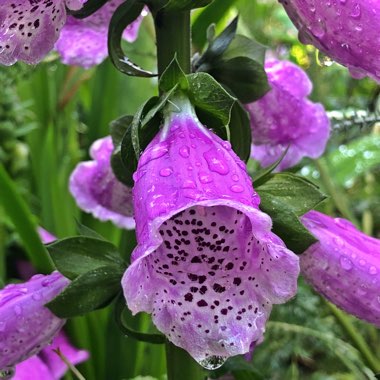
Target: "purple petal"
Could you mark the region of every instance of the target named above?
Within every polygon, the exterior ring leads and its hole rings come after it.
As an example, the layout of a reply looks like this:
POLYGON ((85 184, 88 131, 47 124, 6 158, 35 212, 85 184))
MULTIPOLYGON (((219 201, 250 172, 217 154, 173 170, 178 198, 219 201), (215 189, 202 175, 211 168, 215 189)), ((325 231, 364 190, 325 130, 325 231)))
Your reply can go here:
POLYGON ((38 232, 41 239, 44 244, 48 244, 56 240, 57 238, 49 232, 43 228, 42 227, 38 227, 38 232))
POLYGON ((285 302, 295 294, 297 277, 299 271, 298 258, 286 248, 282 241, 271 232, 271 221, 269 216, 258 210, 259 198, 254 191, 245 166, 232 150, 230 144, 222 140, 201 125, 194 115, 183 112, 172 117, 171 122, 155 138, 142 155, 135 175, 134 206, 139 212, 136 217, 138 247, 133 252, 133 262, 126 272, 122 282, 128 306, 134 314, 141 311, 151 313, 155 325, 175 344, 185 349, 198 361, 204 364, 212 356, 225 357, 248 352, 252 342, 261 340, 272 304, 285 302))
MULTIPOLYGON (((124 0, 112 0, 105 4, 102 8, 92 15, 82 20, 79 20, 69 16, 56 45, 56 48, 61 56, 62 62, 69 65, 78 65, 87 68, 100 63, 108 56, 107 38, 108 34, 108 29, 111 18, 115 10, 124 0)), ((123 34, 123 38, 132 43, 137 37, 138 31, 142 19, 141 15, 137 20, 127 27, 123 34)))
POLYGON ((378 26, 380 22, 380 4, 378 0, 372 0, 342 1, 333 1, 327 7, 324 2, 312 0, 290 0, 281 2, 291 19, 299 31, 300 42, 313 45, 336 61, 348 67, 355 77, 362 77, 367 75, 380 82, 380 63, 378 59, 378 53, 380 49, 380 41, 378 37, 378 26))
POLYGON ((68 338, 62 330, 56 337, 53 341, 51 345, 46 347, 41 351, 39 355, 43 360, 46 364, 50 370, 52 374, 54 379, 60 379, 65 374, 68 369, 66 364, 62 360, 54 351, 59 348, 61 352, 68 360, 72 365, 76 365, 85 361, 89 358, 89 353, 84 350, 79 350, 70 344, 68 338))
POLYGON ((34 276, 26 283, 8 285, 0 291, 0 370, 4 368, 13 366, 36 354, 45 346, 50 342, 63 325, 65 321, 57 317, 49 311, 49 309, 43 306, 50 301, 60 293, 66 285, 70 282, 57 271, 47 276, 39 275, 34 276))
POLYGON ((301 271, 306 280, 321 294, 337 306, 361 319, 380 327, 380 240, 368 236, 358 230, 351 223, 344 219, 330 217, 316 211, 310 211, 302 217, 302 222, 319 241, 306 250, 301 256, 301 271))
POLYGON ((94 217, 104 221, 111 221, 116 225, 122 228, 129 229, 133 229, 135 225, 133 217, 132 194, 132 190, 121 183, 117 180, 112 171, 110 164, 110 160, 113 148, 112 140, 110 136, 94 141, 90 151, 90 156, 95 160, 79 163, 73 172, 70 178, 69 188, 79 207, 85 211, 91 213, 94 217))
POLYGON ((47 366, 41 359, 39 356, 35 355, 26 360, 21 363, 17 364, 16 369, 16 373, 12 380, 55 380, 59 379, 52 374, 47 366))
POLYGON ((258 160, 262 166, 267 166, 278 160, 289 145, 289 151, 276 170, 283 170, 296 164, 304 157, 318 158, 323 152, 329 137, 330 126, 328 118, 322 105, 313 103, 305 98, 311 91, 311 83, 306 74, 301 68, 289 62, 271 60, 264 65, 272 88, 265 96, 257 101, 246 106, 250 114, 253 144, 252 151, 252 157, 258 160))
MULTIPOLYGON (((59 36, 60 31, 66 20, 65 2, 62 0, 36 0, 32 1, 20 0, 2 0, 0 6, 0 64, 7 65, 11 65, 18 61, 23 61, 30 64, 36 64, 43 59, 46 54, 52 49, 59 36)), ((69 2, 78 8, 78 0, 69 2)))

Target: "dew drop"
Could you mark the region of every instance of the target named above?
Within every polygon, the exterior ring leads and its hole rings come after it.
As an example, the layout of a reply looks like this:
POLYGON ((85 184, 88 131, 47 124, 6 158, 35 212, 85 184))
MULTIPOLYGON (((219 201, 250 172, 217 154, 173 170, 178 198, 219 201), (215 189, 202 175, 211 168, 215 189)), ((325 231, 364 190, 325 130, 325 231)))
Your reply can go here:
POLYGON ((196 185, 194 181, 190 180, 185 180, 182 185, 182 188, 185 189, 195 189, 196 187, 196 185))
POLYGON ((320 66, 327 67, 329 67, 333 65, 334 61, 328 56, 320 51, 318 51, 317 58, 317 60, 320 66))
POLYGON ((199 172, 198 176, 201 183, 205 184, 209 183, 213 181, 213 179, 211 175, 205 172, 199 172))
POLYGON ((240 193, 244 191, 244 188, 242 186, 238 185, 232 185, 230 188, 232 192, 236 193, 240 193))
POLYGON ((219 368, 224 364, 227 359, 226 357, 218 356, 210 356, 210 357, 203 360, 199 361, 199 364, 206 369, 211 370, 215 370, 219 368))
POLYGON ((161 169, 159 173, 160 175, 160 176, 164 177, 168 177, 169 176, 173 173, 173 169, 169 167, 170 168, 165 168, 161 169))
POLYGON ((351 270, 352 268, 352 263, 350 259, 345 256, 341 256, 340 260, 340 264, 343 269, 347 271, 351 270))
POLYGON ((238 182, 239 180, 239 176, 237 174, 233 174, 235 175, 231 175, 233 176, 231 177, 233 181, 238 182))
POLYGON ((182 146, 179 150, 179 154, 184 158, 188 158, 190 155, 190 148, 187 146, 182 146))
POLYGON ((366 262, 365 260, 361 259, 359 262, 359 263, 361 266, 365 266, 366 262))
POLYGON ((231 149, 231 143, 228 141, 224 141, 222 144, 222 145, 226 150, 230 151, 231 149))
POLYGON ((225 175, 229 173, 229 168, 226 161, 225 160, 222 155, 218 153, 215 149, 211 149, 203 154, 206 161, 210 170, 219 174, 224 175, 225 175))
POLYGON ((369 273, 372 275, 376 275, 377 273, 378 272, 376 267, 375 266, 371 266, 369 269, 369 273))

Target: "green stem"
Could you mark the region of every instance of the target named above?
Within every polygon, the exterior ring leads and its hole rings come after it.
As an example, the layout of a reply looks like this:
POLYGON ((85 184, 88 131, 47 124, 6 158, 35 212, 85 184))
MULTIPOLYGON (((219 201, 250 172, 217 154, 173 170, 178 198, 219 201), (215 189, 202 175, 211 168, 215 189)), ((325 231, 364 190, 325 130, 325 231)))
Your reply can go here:
POLYGON ((355 348, 360 352, 363 358, 368 366, 373 372, 378 373, 380 372, 380 365, 379 361, 372 353, 371 349, 367 344, 363 337, 353 325, 350 319, 347 315, 332 304, 326 301, 326 303, 345 332, 350 339, 355 348))
POLYGON ((161 75, 165 69, 172 60, 176 54, 178 62, 185 73, 190 73, 191 69, 191 52, 190 11, 176 11, 171 12, 159 11, 155 16, 156 41, 157 43, 157 62, 159 75, 161 75))
POLYGON ((207 377, 202 367, 192 359, 188 353, 182 349, 176 346, 169 342, 167 342, 166 345, 167 369, 167 380, 203 380, 207 377))
POLYGON ((358 221, 348 206, 348 202, 346 197, 344 193, 338 189, 338 185, 332 181, 332 177, 325 159, 322 158, 315 161, 318 170, 321 176, 321 179, 326 189, 331 196, 334 203, 339 212, 341 213, 344 218, 348 219, 352 222, 357 226, 360 226, 358 221))

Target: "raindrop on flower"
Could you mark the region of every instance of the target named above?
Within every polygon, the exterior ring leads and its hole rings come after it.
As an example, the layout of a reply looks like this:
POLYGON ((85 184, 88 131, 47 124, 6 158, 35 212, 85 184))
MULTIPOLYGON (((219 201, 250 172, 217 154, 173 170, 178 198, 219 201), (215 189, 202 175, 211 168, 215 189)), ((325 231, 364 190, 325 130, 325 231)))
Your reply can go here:
POLYGON ((0 371, 0 379, 4 380, 8 380, 12 379, 15 373, 15 369, 13 368, 6 368, 0 371))
POLYGON ((227 358, 220 356, 210 356, 210 357, 200 361, 199 364, 203 367, 208 370, 215 370, 221 367, 225 362, 227 358))

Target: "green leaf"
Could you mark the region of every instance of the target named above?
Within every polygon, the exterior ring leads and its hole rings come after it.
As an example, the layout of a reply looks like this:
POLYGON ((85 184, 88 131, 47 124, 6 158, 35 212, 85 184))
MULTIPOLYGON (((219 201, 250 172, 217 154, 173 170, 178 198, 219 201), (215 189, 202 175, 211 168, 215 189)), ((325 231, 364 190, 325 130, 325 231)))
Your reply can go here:
MULTIPOLYGON (((122 182, 132 187, 134 183, 132 175, 136 171, 138 159, 143 151, 158 132, 161 120, 157 112, 163 107, 163 99, 160 100, 156 97, 152 97, 139 108, 132 121, 128 126, 122 141, 120 155, 122 162, 126 169, 126 181, 122 182), (142 120, 148 120, 142 127, 142 120), (149 111, 150 115, 148 116, 149 111)), ((164 96, 170 96, 170 93, 169 93, 164 96)))
POLYGON ((85 18, 91 15, 100 9, 103 5, 107 3, 108 0, 87 0, 81 9, 75 11, 68 9, 68 14, 76 18, 81 19, 85 18))
POLYGON ((227 49, 234 38, 236 33, 238 21, 238 17, 236 17, 227 27, 220 35, 210 42, 208 47, 203 55, 195 63, 195 67, 197 71, 209 71, 210 64, 212 67, 214 62, 220 59, 223 54, 227 49))
POLYGON ((113 142, 114 148, 113 152, 111 156, 111 165, 113 172, 118 180, 127 186, 131 187, 133 184, 132 176, 134 171, 133 172, 133 167, 124 164, 121 153, 121 143, 125 135, 131 132, 129 128, 133 120, 133 116, 127 115, 122 117, 110 123, 110 129, 113 142))
POLYGON ((217 24, 223 20, 228 14, 230 10, 237 2, 237 0, 214 0, 210 5, 203 10, 195 20, 192 25, 192 39, 193 45, 197 47, 200 51, 203 48, 206 42, 207 31, 211 24, 217 24))
POLYGON ((82 237, 71 237, 56 241, 47 246, 47 248, 56 267, 64 276, 72 280, 87 272, 103 266, 112 266, 123 269, 125 266, 115 246, 107 241, 90 237, 80 236, 82 237))
POLYGON ((236 35, 226 50, 223 55, 223 60, 227 60, 238 57, 246 57, 251 59, 263 65, 265 61, 265 57, 266 47, 253 39, 242 35, 236 35))
POLYGON ((265 378, 256 368, 253 364, 249 362, 242 356, 236 356, 228 359, 224 365, 219 369, 215 371, 210 372, 211 378, 216 379, 220 378, 228 373, 232 374, 235 380, 264 380, 265 378))
POLYGON ((300 216, 313 209, 324 200, 326 199, 326 195, 323 194, 316 185, 304 178, 291 173, 277 173, 269 176, 267 181, 260 186, 254 185, 260 196, 263 195, 270 196, 279 200, 286 205, 289 210, 293 212, 298 216, 300 216))
POLYGON ((116 271, 114 266, 103 266, 83 274, 70 283, 61 294, 46 305, 54 314, 61 318, 69 318, 81 315, 106 306, 116 297, 121 290, 121 278, 123 274, 123 270, 116 271))
POLYGON ((231 95, 209 74, 200 72, 188 75, 187 77, 189 82, 189 94, 193 104, 197 107, 208 112, 219 119, 220 119, 223 125, 227 126, 230 120, 232 108, 237 99, 231 95))
POLYGON ((214 0, 166 0, 165 9, 165 11, 169 11, 167 10, 174 11, 185 10, 189 10, 206 6, 212 2, 214 0))
POLYGON ((188 87, 188 82, 185 74, 180 66, 176 57, 176 55, 171 62, 162 74, 159 81, 159 87, 161 91, 165 92, 169 91, 179 84, 180 89, 186 90, 188 87))
POLYGON ((258 191, 261 199, 260 209, 271 217, 273 222, 273 226, 272 231, 282 239, 288 248, 297 254, 301 254, 311 245, 318 241, 303 225, 300 221, 297 216, 282 199, 267 193, 258 191))
POLYGON ((95 231, 88 227, 82 224, 78 221, 76 221, 77 227, 77 231, 78 231, 80 235, 87 237, 93 238, 101 240, 105 240, 102 236, 95 231))
POLYGON ((145 5, 135 0, 130 0, 122 3, 116 10, 111 19, 108 34, 108 49, 110 58, 115 67, 122 73, 133 76, 146 77, 152 77, 156 75, 139 67, 127 58, 124 53, 121 45, 122 35, 126 27, 129 25, 139 17, 145 5))
POLYGON ((235 152, 243 161, 247 162, 250 156, 251 146, 251 129, 249 115, 248 113, 240 103, 236 101, 232 108, 231 116, 231 120, 229 126, 230 136, 230 140, 232 147, 235 152))
POLYGON ((267 93, 270 89, 266 73, 263 66, 256 61, 250 58, 242 56, 243 57, 237 57, 227 60, 222 60, 213 64, 212 68, 208 71, 216 80, 225 85, 234 93, 241 102, 245 103, 249 103, 259 99, 267 93))
POLYGON ((281 162, 288 152, 289 146, 286 149, 278 159, 272 164, 258 171, 252 176, 252 180, 255 188, 259 186, 265 182, 269 179, 270 175, 277 167, 281 162))

